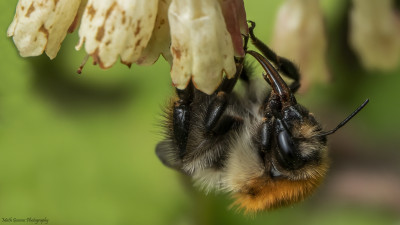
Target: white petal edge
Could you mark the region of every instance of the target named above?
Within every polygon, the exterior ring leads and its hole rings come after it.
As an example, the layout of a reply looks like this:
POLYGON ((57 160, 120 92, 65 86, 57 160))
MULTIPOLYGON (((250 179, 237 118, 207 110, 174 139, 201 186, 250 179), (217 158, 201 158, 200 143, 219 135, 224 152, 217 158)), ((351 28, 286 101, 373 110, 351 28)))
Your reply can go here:
POLYGON ((41 55, 44 50, 51 60, 55 58, 66 35, 68 30, 74 19, 81 1, 79 0, 56 0, 52 1, 40 0, 20 0, 17 5, 15 17, 7 32, 7 36, 13 36, 14 43, 19 51, 20 55, 24 57, 41 55))
POLYGON ((161 54, 171 65, 172 63, 172 56, 170 52, 170 46, 171 40, 170 33, 170 29, 168 17, 168 9, 172 0, 160 0, 158 3, 158 10, 153 32, 151 37, 147 46, 143 51, 139 59, 138 58, 137 64, 142 65, 151 65, 156 62, 161 54))

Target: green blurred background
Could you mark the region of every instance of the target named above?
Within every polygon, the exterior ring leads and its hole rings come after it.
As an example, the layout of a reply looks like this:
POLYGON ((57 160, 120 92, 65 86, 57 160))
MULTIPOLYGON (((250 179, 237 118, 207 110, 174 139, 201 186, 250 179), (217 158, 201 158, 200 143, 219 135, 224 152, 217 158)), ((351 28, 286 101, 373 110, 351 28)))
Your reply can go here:
MULTIPOLYGON (((84 56, 83 52, 75 52, 74 47, 78 40, 77 33, 67 36, 57 57, 51 61, 45 56, 26 58, 20 57, 11 39, 6 37, 6 32, 15 12, 16 0, 0 1, 1 12, 0 17, 0 122, 0 223, 6 223, 1 218, 49 218, 49 224, 71 225, 85 224, 256 224, 400 224, 400 104, 400 69, 383 73, 365 72, 347 44, 347 23, 349 0, 321 0, 326 17, 329 44, 328 61, 334 79, 328 84, 315 86, 305 94, 298 96, 298 100, 309 107, 327 128, 332 128, 366 98, 372 100, 364 111, 339 132, 328 139, 333 163, 325 183, 310 199, 294 206, 249 217, 228 209, 231 201, 227 195, 204 194, 192 188, 189 180, 162 165, 154 154, 155 144, 162 139, 159 125, 161 109, 173 91, 169 74, 169 65, 162 60, 149 67, 140 67, 133 65, 131 69, 119 64, 108 70, 102 70, 88 63, 81 76, 75 72, 84 56)), ((257 34, 261 40, 270 41, 277 9, 283 1, 246 1, 248 18, 257 22, 257 34)))

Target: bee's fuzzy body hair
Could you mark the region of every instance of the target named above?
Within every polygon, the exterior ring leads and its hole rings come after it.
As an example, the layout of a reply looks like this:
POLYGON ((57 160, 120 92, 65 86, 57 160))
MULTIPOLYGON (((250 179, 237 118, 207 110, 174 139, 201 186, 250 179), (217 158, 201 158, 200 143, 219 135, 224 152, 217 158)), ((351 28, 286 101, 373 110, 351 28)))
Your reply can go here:
MULTIPOLYGON (((234 123, 230 128, 218 133, 210 134, 204 126, 207 110, 212 98, 199 92, 195 93, 191 110, 192 114, 185 156, 180 159, 177 145, 174 141, 172 107, 175 99, 171 99, 171 105, 167 107, 165 119, 166 139, 159 144, 157 154, 164 164, 183 172, 193 177, 196 184, 205 190, 205 192, 216 191, 231 192, 235 199, 234 204, 248 212, 254 212, 290 204, 301 200, 312 193, 323 179, 328 167, 326 142, 318 140, 313 140, 299 144, 308 149, 303 154, 312 154, 318 151, 323 152, 312 163, 297 171, 286 171, 282 174, 287 178, 273 178, 270 174, 271 167, 280 167, 272 155, 268 161, 260 156, 258 135, 259 125, 264 121, 260 108, 270 93, 265 81, 252 77, 249 82, 242 82, 244 87, 241 91, 236 89, 229 96, 227 107, 222 117, 239 118, 238 123, 234 123)), ((306 138, 311 138, 320 125, 310 123, 306 123, 292 132, 296 135, 306 138)))

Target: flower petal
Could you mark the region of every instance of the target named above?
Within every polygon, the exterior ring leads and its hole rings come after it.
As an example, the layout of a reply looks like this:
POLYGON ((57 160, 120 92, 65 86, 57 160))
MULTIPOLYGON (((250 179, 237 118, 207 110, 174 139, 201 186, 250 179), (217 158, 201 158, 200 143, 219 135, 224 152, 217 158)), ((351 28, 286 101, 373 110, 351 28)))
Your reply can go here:
POLYGON ((399 64, 400 56, 400 17, 394 12, 393 1, 389 0, 373 1, 353 0, 353 8, 350 15, 350 43, 354 50, 360 58, 363 65, 368 69, 394 69, 399 64))
POLYGON ((36 56, 42 54, 44 50, 48 56, 52 59, 56 56, 60 48, 61 43, 64 39, 70 26, 74 20, 81 1, 79 0, 59 0, 55 1, 39 0, 20 0, 17 5, 15 17, 7 32, 7 36, 13 36, 13 40, 19 51, 21 56, 25 57, 30 56, 36 56))
POLYGON ((80 7, 79 5, 78 11, 74 19, 74 20, 68 30, 68 33, 71 33, 75 31, 75 30, 78 26, 82 17, 87 4, 88 0, 81 0, 80 7))
POLYGON ((248 26, 246 18, 246 14, 243 0, 219 0, 221 5, 222 10, 228 30, 231 35, 233 44, 235 51, 235 56, 244 56, 245 53, 243 47, 243 41, 242 34, 247 35, 248 33, 248 26))
POLYGON ((229 79, 234 76, 236 69, 234 61, 234 53, 232 39, 226 27, 219 2, 215 0, 204 0, 200 1, 196 0, 173 0, 169 10, 169 18, 171 30, 171 50, 173 57, 173 63, 171 73, 173 84, 180 89, 184 89, 188 84, 191 78, 196 88, 208 94, 212 94, 219 85, 222 80, 223 73, 224 71, 229 79))
POLYGON ((154 27, 151 38, 147 46, 143 51, 140 57, 137 62, 137 64, 144 65, 150 65, 154 63, 158 59, 160 54, 162 54, 166 60, 172 63, 172 56, 170 52, 170 45, 171 41, 170 34, 170 28, 168 18, 168 10, 171 0, 160 0, 158 3, 158 11, 154 27))
POLYGON ((112 66, 120 55, 122 63, 129 65, 138 60, 143 50, 147 45, 150 39, 153 30, 157 12, 158 0, 132 0, 128 1, 124 0, 89 0, 82 19, 82 23, 79 30, 80 41, 76 48, 80 49, 85 41, 85 46, 86 52, 92 56, 95 62, 99 64, 101 68, 108 68, 112 66))
POLYGON ((327 40, 325 34, 323 14, 319 4, 319 0, 308 0, 304 1, 292 0, 287 0, 279 10, 273 38, 273 46, 278 55, 285 57, 297 64, 301 70, 301 86, 300 91, 305 92, 314 82, 326 82, 330 77, 326 61, 327 40))

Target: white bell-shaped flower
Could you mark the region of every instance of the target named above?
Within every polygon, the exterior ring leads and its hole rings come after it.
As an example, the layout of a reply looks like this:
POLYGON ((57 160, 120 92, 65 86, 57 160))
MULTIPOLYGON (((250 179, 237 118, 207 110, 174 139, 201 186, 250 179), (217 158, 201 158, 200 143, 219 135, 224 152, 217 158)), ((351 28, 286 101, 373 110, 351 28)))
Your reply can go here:
POLYGON ((68 30, 75 20, 81 0, 59 0, 55 1, 37 0, 20 0, 17 5, 15 17, 8 29, 7 35, 12 36, 15 44, 20 53, 23 57, 40 55, 45 51, 48 56, 52 59, 56 56, 65 37, 68 30))
POLYGON ((42 54, 44 50, 51 59, 55 57, 67 32, 71 32, 80 25, 79 30, 80 39, 76 49, 80 49, 84 46, 85 50, 101 68, 109 68, 119 59, 125 64, 151 65, 159 58, 160 54, 171 64, 171 73, 173 84, 180 89, 184 89, 190 81, 200 90, 208 94, 214 93, 224 77, 232 78, 236 70, 234 56, 244 57, 242 34, 248 33, 243 0, 93 0, 60 0, 54 1, 36 0, 19 0, 14 20, 8 29, 8 35, 13 37, 21 56, 34 56, 42 54))
POLYGON ((215 0, 173 0, 169 9, 169 19, 171 30, 171 50, 173 57, 173 61, 171 73, 173 84, 180 89, 184 89, 188 84, 191 79, 196 88, 208 94, 212 94, 221 83, 224 71, 228 78, 233 77, 236 71, 234 59, 234 51, 231 36, 228 31, 224 19, 219 2, 215 0))
POLYGON ((124 64, 130 65, 138 60, 142 52, 147 45, 151 37, 157 13, 158 0, 129 0, 89 0, 84 13, 79 31, 80 41, 76 48, 80 49, 85 42, 85 51, 93 57, 94 61, 102 68, 108 68, 112 66, 119 57, 124 64))
POLYGON ((400 16, 395 11, 393 5, 393 1, 389 0, 372 1, 358 0, 353 0, 353 7, 350 14, 350 44, 359 57, 365 68, 370 69, 394 69, 400 62, 400 16))
POLYGON ((279 10, 273 38, 273 48, 278 54, 294 62, 299 67, 301 75, 301 86, 300 91, 306 91, 313 83, 326 81, 330 78, 326 60, 327 41, 324 26, 324 18, 319 4, 319 0, 287 0, 279 10))

